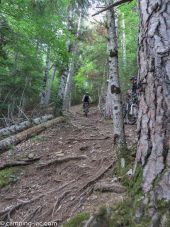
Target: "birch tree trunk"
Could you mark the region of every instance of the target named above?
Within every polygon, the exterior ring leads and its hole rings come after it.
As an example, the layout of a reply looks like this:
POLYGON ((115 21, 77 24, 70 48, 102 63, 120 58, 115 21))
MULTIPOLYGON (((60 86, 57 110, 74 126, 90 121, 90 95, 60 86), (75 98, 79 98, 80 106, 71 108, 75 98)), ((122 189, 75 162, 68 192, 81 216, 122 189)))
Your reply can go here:
POLYGON ((122 13, 122 19, 121 23, 122 31, 122 38, 121 42, 122 46, 122 61, 125 68, 126 66, 126 39, 125 26, 125 22, 124 13, 122 13))
POLYGON ((139 80, 142 84, 142 88, 143 90, 140 99, 138 123, 138 130, 139 138, 136 161, 141 163, 143 167, 143 189, 145 193, 154 190, 155 194, 158 199, 163 199, 170 200, 170 0, 159 0, 155 1, 149 0, 139 1, 140 13, 140 25, 139 48, 139 80))
MULTIPOLYGON (((74 61, 74 55, 70 60, 69 68, 66 82, 64 94, 63 103, 63 110, 65 111, 69 111, 69 110, 71 103, 71 95, 72 83, 74 72, 74 66, 75 62, 74 61)), ((75 50, 73 53, 77 54, 76 53, 75 50)))
POLYGON ((108 87, 109 91, 112 101, 113 120, 114 126, 114 140, 118 145, 122 145, 126 144, 125 137, 122 108, 121 92, 119 80, 118 69, 118 42, 116 28, 115 17, 115 13, 113 9, 109 10, 107 15, 108 17, 108 37, 109 41, 108 45, 109 59, 109 78, 108 87))
POLYGON ((99 101, 98 108, 99 106, 100 115, 104 118, 106 118, 106 104, 107 90, 108 86, 107 82, 108 76, 108 60, 107 60, 104 67, 103 78, 102 86, 101 89, 99 97, 99 101))
POLYGON ((42 90, 40 96, 41 97, 40 104, 43 106, 45 106, 45 102, 46 94, 47 91, 46 90, 47 83, 50 69, 50 51, 48 47, 47 52, 46 59, 46 63, 44 75, 42 90))

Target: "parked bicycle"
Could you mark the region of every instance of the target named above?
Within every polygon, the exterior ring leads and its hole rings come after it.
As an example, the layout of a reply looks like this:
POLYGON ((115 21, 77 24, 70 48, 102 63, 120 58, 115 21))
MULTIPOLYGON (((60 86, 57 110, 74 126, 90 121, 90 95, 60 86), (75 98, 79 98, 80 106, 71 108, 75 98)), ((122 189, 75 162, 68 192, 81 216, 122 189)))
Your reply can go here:
POLYGON ((136 123, 138 115, 138 106, 137 99, 136 95, 131 94, 129 98, 128 98, 126 103, 123 106, 123 117, 126 123, 131 124, 132 124, 132 125, 136 123))

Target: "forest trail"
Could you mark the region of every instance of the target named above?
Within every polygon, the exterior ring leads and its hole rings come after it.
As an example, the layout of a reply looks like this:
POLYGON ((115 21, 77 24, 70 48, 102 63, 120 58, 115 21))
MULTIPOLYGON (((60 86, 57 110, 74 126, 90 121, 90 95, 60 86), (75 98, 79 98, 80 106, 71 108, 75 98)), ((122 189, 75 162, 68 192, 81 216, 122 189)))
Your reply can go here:
MULTIPOLYGON (((8 152, 3 154, 1 158, 4 162, 14 160, 22 160, 28 157, 40 157, 40 160, 28 166, 20 167, 15 168, 13 176, 16 182, 14 182, 0 190, 0 220, 22 222, 48 222, 53 221, 57 222, 59 227, 69 218, 79 212, 96 212, 102 205, 113 205, 122 200, 124 196, 123 189, 119 182, 114 182, 113 170, 116 157, 113 142, 112 124, 111 120, 105 121, 100 118, 98 111, 96 107, 91 108, 88 118, 84 117, 80 106, 71 107, 71 112, 69 113, 67 122, 58 125, 43 132, 37 136, 21 143, 8 152), (94 190, 96 183, 103 182, 103 180, 108 183, 114 183, 115 187, 112 192, 102 192, 94 190)), ((126 129, 128 144, 133 145, 136 141, 136 135, 135 126, 127 126, 126 129)))

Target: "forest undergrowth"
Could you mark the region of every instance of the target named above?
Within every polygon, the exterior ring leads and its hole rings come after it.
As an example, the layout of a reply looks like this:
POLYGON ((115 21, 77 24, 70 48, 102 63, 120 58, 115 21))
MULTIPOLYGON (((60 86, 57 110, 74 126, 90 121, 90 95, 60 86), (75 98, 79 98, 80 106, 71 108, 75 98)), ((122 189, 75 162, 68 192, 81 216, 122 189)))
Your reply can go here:
MULTIPOLYGON (((77 217, 64 226, 79 226, 82 221, 88 219, 91 215, 104 212, 105 208, 102 209, 103 206, 109 209, 124 201, 126 197, 126 190, 116 172, 117 166, 116 162, 117 156, 113 144, 111 119, 106 121, 101 118, 96 107, 92 107, 88 118, 84 117, 80 106, 75 106, 67 116, 67 122, 60 124, 48 129, 37 136, 21 143, 2 155, 3 164, 10 161, 24 160, 28 158, 38 160, 25 166, 21 166, 13 168, 2 170, 0 172, 0 182, 2 182, 2 171, 10 172, 6 176, 6 183, 1 184, 0 195, 0 220, 7 221, 55 222, 60 226, 69 219, 78 214, 78 219, 77 217)), ((133 148, 136 142, 136 135, 135 126, 126 125, 126 131, 129 149, 133 148)))

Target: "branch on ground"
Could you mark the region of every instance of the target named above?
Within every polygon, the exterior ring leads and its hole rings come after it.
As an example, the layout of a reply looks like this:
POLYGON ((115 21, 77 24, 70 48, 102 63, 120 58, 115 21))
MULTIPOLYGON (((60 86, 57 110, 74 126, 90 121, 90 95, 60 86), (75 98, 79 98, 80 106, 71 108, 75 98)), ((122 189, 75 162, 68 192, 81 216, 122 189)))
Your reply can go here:
POLYGON ((0 164, 0 170, 2 170, 6 168, 9 168, 19 166, 23 166, 30 165, 34 163, 35 163, 35 162, 40 160, 40 157, 35 157, 37 158, 31 159, 20 161, 15 161, 2 164, 0 164))

